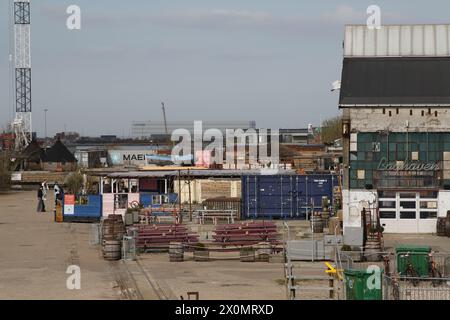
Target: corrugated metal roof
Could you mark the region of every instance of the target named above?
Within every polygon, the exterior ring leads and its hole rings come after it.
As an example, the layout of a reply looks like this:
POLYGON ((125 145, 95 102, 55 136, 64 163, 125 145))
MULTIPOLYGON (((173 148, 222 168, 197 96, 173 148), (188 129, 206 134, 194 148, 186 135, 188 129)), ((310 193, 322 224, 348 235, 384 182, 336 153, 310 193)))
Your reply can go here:
MULTIPOLYGON (((246 175, 260 175, 262 174, 261 170, 188 170, 182 170, 178 171, 140 171, 120 172, 110 173, 105 176, 115 179, 130 179, 149 178, 176 177, 179 175, 183 176, 200 177, 240 177, 246 175)), ((293 170, 281 170, 277 173, 280 175, 294 175, 297 173, 293 170)))
POLYGON ((365 25, 348 25, 345 29, 344 52, 344 57, 397 57, 401 56, 406 57, 437 56, 450 56, 450 25, 446 24, 426 25, 387 25, 383 26, 379 29, 370 29, 365 25))
POLYGON ((344 58, 340 99, 340 107, 367 106, 390 106, 394 105, 415 106, 450 106, 450 57, 444 58, 413 58, 344 58))

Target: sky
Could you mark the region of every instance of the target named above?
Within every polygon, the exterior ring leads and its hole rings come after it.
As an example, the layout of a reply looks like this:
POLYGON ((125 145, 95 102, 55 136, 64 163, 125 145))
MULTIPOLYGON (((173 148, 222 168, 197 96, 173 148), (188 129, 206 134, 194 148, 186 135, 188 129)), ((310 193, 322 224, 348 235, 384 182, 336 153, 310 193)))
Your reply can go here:
MULTIPOLYGON (((47 118, 47 131, 50 136, 65 130, 78 132, 83 135, 115 134, 119 136, 129 136, 132 120, 162 121, 161 100, 166 104, 168 121, 255 120, 258 128, 302 128, 310 124, 319 125, 323 119, 338 115, 338 93, 330 91, 332 82, 340 78, 343 57, 342 46, 345 24, 365 24, 367 19, 366 7, 375 4, 381 8, 381 24, 449 23, 450 2, 446 0, 378 0, 372 1, 354 0, 141 0, 32 0, 32 69, 33 128, 41 137, 44 132, 44 109, 48 109, 47 118), (81 9, 81 30, 67 30, 66 23, 68 16, 66 10, 69 5, 78 5, 81 9)), ((0 129, 13 118, 9 57, 10 41, 8 5, 11 0, 0 0, 0 129)))

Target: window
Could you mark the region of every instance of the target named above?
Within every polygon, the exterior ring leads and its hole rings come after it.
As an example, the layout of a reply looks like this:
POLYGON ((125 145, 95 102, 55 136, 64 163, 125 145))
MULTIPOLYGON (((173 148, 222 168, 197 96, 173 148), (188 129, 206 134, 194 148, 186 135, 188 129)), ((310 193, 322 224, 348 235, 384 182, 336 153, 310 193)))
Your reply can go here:
POLYGON ((372 145, 372 151, 375 152, 380 152, 380 143, 378 142, 373 142, 372 145))
POLYGON ((421 114, 423 117, 424 115, 424 111, 422 109, 421 114))
POLYGON ((420 214, 420 219, 436 219, 437 217, 437 212, 435 211, 421 211, 420 214))
POLYGON ((410 110, 410 116, 413 116, 413 110, 410 110))
POLYGON ((437 209, 437 201, 421 201, 420 204, 420 208, 423 209, 437 209))
POLYGON ((159 195, 153 195, 152 198, 152 204, 155 205, 161 205, 162 203, 162 197, 159 195))
POLYGON ((383 219, 396 219, 396 212, 394 211, 386 211, 382 210, 384 211, 380 211, 380 218, 383 219))
POLYGON ((416 197, 416 193, 400 193, 400 198, 405 199, 415 199, 416 197))
POLYGON ((414 211, 404 211, 400 212, 400 219, 416 219, 416 212, 414 211))
POLYGON ((389 111, 389 117, 393 116, 392 115, 392 111, 389 111))
POLYGON ((396 193, 393 191, 380 191, 379 193, 379 197, 382 198, 392 198, 392 199, 396 198, 396 193))
POLYGON ((438 192, 436 191, 422 191, 421 190, 420 195, 421 198, 436 199, 438 198, 438 192))
POLYGON ((115 194, 115 209, 127 209, 128 205, 128 194, 115 194))
POLYGON ((396 109, 396 113, 398 116, 399 112, 399 108, 396 109))
POLYGON ((416 202, 414 201, 404 201, 400 202, 400 207, 403 209, 415 209, 416 207, 416 202))
POLYGON ((357 172, 357 176, 358 180, 364 180, 365 178, 365 170, 358 170, 357 172))
POLYGON ((383 208, 390 208, 395 209, 396 207, 396 201, 389 201, 381 200, 379 205, 380 209, 383 208))
POLYGON ((80 196, 78 196, 77 195, 76 200, 75 204, 78 205, 86 206, 89 205, 89 197, 84 195, 80 196))
POLYGON ((435 111, 435 117, 439 116, 438 115, 438 113, 439 112, 435 111))

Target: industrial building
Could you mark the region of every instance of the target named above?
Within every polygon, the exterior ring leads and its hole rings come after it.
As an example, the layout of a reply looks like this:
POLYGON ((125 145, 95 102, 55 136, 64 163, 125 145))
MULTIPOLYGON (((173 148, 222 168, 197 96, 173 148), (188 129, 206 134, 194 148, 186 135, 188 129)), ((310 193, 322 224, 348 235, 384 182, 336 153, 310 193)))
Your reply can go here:
POLYGON ((345 31, 344 56, 339 106, 343 112, 344 183, 343 188, 344 230, 361 226, 362 211, 367 210, 378 216, 386 233, 436 233, 437 217, 446 217, 450 204, 450 47, 449 41, 450 25, 393 25, 371 30, 365 26, 347 26, 345 31))
MULTIPOLYGON (((131 134, 133 138, 142 138, 159 137, 166 134, 167 131, 169 134, 178 129, 187 129, 193 136, 194 132, 194 121, 173 121, 167 122, 167 130, 164 122, 152 121, 132 121, 131 134)), ((256 121, 202 121, 202 127, 203 131, 210 129, 219 129, 224 135, 227 129, 234 129, 232 130, 240 129, 245 130, 252 129, 256 129, 256 121)))

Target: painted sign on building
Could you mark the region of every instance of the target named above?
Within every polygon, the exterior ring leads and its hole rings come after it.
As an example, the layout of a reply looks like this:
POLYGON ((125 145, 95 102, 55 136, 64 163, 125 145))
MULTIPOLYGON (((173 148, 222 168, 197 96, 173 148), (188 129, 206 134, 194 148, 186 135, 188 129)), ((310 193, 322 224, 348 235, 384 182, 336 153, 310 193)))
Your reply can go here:
POLYGON ((386 158, 382 158, 378 166, 378 170, 387 171, 439 171, 440 169, 439 164, 434 162, 417 162, 419 161, 411 162, 407 161, 389 162, 386 158))
POLYGON ((64 215, 74 215, 75 213, 75 195, 64 195, 64 215))

